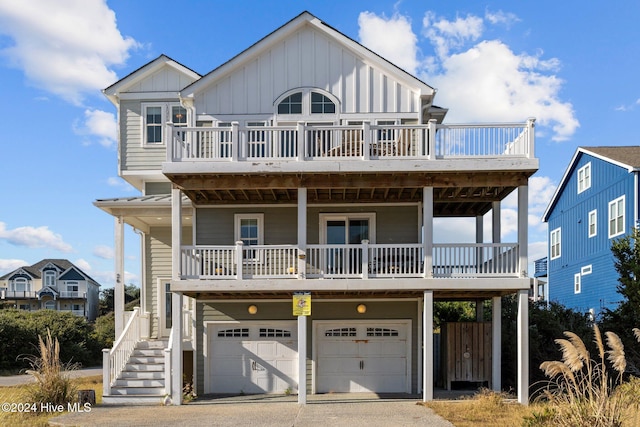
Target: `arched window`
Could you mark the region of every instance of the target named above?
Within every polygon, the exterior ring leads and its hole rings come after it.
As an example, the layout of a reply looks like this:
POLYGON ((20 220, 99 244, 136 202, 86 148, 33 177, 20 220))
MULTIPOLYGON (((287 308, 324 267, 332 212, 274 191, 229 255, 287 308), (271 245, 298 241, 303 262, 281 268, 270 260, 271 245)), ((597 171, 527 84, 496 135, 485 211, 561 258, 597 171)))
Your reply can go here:
POLYGON ((21 292, 30 291, 30 285, 29 281, 25 278, 15 278, 13 281, 13 290, 17 292, 21 292))
POLYGON ((311 92, 311 114, 331 114, 335 113, 335 104, 326 96, 317 92, 311 92))
POLYGON ((45 271, 45 286, 55 286, 56 272, 52 270, 49 270, 45 271))
POLYGON ((302 92, 297 92, 289 96, 282 100, 278 106, 278 114, 302 114, 302 92))
POLYGON ((303 116, 324 115, 335 115, 339 109, 336 106, 338 102, 337 98, 333 97, 330 93, 322 93, 319 89, 303 88, 291 93, 282 95, 277 105, 277 115, 299 115, 303 116))
POLYGON ((56 308, 56 302, 53 300, 47 300, 44 305, 45 309, 55 310, 56 308))

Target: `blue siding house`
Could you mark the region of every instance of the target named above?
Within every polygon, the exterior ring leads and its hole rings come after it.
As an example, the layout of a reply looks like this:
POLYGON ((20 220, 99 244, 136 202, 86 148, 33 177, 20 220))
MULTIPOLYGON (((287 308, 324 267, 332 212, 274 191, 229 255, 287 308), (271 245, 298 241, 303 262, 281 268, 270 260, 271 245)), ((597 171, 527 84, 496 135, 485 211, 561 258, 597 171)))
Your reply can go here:
POLYGON ((638 222, 638 171, 640 167, 640 146, 609 146, 605 147, 578 147, 543 217, 543 221, 548 223, 549 241, 548 264, 549 300, 558 302, 570 308, 598 316, 604 308, 614 309, 621 299, 616 290, 618 278, 610 248, 613 241, 628 234, 638 222))

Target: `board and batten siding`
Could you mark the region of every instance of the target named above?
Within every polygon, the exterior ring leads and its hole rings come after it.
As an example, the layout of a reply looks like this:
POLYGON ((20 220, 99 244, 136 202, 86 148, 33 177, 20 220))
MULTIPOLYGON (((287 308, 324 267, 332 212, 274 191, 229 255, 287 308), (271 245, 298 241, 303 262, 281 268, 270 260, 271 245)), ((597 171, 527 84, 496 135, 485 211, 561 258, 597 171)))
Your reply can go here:
POLYGON ((585 312, 592 308, 598 313, 603 308, 614 308, 620 297, 616 291, 618 276, 615 270, 613 256, 610 249, 613 240, 622 236, 608 238, 609 202, 625 195, 625 232, 630 232, 635 220, 634 215, 634 174, 621 167, 585 154, 581 154, 548 220, 548 231, 561 228, 561 256, 556 259, 549 258, 549 298, 553 301, 558 301, 565 305, 585 312), (577 192, 577 170, 591 162, 591 187, 580 193, 577 192), (597 235, 589 238, 589 211, 597 211, 597 235), (582 268, 591 266, 591 274, 581 275, 581 293, 574 293, 574 275, 581 274, 582 268))
POLYGON ((148 76, 147 77, 128 86, 124 92, 134 93, 151 92, 166 92, 175 93, 181 90, 195 81, 193 77, 187 75, 170 66, 165 65, 148 76))
POLYGON ((275 100, 288 90, 301 87, 311 87, 326 90, 341 100, 337 113, 420 113, 420 100, 417 92, 376 68, 370 63, 342 45, 338 44, 312 26, 305 26, 263 52, 257 57, 247 59, 240 67, 234 68, 233 73, 221 76, 195 97, 195 104, 198 114, 221 115, 273 114, 275 100))
MULTIPOLYGON (((413 300, 393 301, 370 301, 345 302, 321 301, 312 299, 312 315, 307 318, 307 391, 310 392, 312 387, 313 325, 313 320, 345 320, 345 325, 351 320, 411 320, 411 389, 415 392, 418 387, 418 381, 417 372, 420 359, 418 351, 418 302, 413 300), (356 313, 356 307, 359 302, 364 302, 367 306, 367 312, 363 314, 356 313)), ((220 321, 251 321, 280 320, 295 320, 292 311, 292 300, 288 299, 280 302, 263 302, 251 300, 244 302, 196 302, 196 345, 197 383, 198 393, 202 394, 204 390, 204 384, 205 362, 204 358, 205 332, 205 322, 220 321), (251 304, 258 305, 258 311, 256 315, 249 315, 246 308, 251 304)))

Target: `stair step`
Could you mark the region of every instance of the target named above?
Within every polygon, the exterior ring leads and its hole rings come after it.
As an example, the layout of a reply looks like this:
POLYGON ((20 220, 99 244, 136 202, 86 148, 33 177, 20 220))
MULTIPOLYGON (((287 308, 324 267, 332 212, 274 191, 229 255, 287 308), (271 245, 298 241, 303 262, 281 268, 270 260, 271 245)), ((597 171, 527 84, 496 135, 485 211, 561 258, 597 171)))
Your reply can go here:
POLYGON ((135 387, 164 387, 165 382, 164 378, 160 379, 137 379, 128 378, 124 379, 117 379, 115 382, 114 387, 128 387, 126 388, 135 387))
POLYGON ((163 349, 168 347, 168 341, 164 340, 152 340, 150 341, 143 341, 139 342, 136 346, 137 349, 163 349))
POLYGON ((156 395, 103 395, 102 400, 102 405, 107 405, 148 406, 157 406, 161 404, 165 403, 165 397, 156 395))
POLYGON ((132 355, 129 359, 128 363, 135 364, 163 364, 165 359, 162 355, 162 357, 150 356, 136 356, 132 355))
POLYGON ((110 393, 112 395, 122 395, 127 396, 131 395, 135 396, 139 395, 158 396, 165 396, 165 390, 164 386, 160 387, 132 387, 116 386, 112 386, 110 393))
POLYGON ((147 371, 164 372, 164 363, 143 364, 137 363, 127 363, 125 367, 124 371, 132 372, 141 371, 147 371))
POLYGON ((160 371, 142 371, 122 371, 121 376, 120 374, 120 379, 164 379, 164 370, 160 371))
POLYGON ((132 356, 137 357, 164 357, 164 349, 155 348, 149 349, 141 349, 137 348, 132 352, 132 356))

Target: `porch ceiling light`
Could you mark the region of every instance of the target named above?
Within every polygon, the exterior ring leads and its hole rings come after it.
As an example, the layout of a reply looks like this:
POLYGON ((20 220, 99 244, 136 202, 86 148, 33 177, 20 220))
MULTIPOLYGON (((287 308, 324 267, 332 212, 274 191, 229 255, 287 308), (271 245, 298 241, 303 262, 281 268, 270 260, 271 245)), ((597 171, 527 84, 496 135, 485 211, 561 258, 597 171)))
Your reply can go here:
POLYGON ((252 304, 252 305, 249 306, 247 310, 249 314, 254 315, 258 312, 258 308, 257 306, 252 304))
POLYGON ((357 312, 360 314, 362 314, 366 313, 367 308, 365 304, 359 304, 356 308, 357 312))

